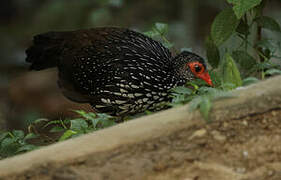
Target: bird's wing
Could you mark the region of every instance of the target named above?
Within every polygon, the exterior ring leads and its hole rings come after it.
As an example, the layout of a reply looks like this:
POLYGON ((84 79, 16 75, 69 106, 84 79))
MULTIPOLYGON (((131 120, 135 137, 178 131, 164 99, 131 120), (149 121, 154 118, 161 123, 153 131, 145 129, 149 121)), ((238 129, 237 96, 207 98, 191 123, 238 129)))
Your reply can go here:
MULTIPOLYGON (((138 67, 154 69, 158 67, 164 69, 170 68, 171 55, 168 49, 159 43, 146 36, 131 30, 120 28, 94 28, 96 29, 74 31, 67 35, 68 38, 63 41, 62 55, 58 64, 59 72, 59 84, 62 89, 65 96, 75 101, 84 102, 92 102, 99 98, 100 90, 104 90, 110 88, 109 90, 114 91, 119 87, 115 85, 122 80, 131 79, 132 74, 136 71, 128 67, 134 68, 138 67)), ((135 85, 140 85, 141 78, 135 81, 135 85)), ((129 83, 127 80, 122 83, 129 83)), ((105 96, 104 92, 101 96, 105 96)), ((154 72, 147 72, 152 74, 154 72)), ((145 71, 148 69, 142 69, 145 71)))

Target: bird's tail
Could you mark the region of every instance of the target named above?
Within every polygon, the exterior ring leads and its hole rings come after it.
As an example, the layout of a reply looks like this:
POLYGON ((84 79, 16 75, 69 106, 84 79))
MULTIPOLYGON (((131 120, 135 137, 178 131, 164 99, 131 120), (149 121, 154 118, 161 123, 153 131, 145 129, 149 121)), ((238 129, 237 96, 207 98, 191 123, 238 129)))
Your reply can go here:
POLYGON ((64 41, 65 37, 64 38, 64 33, 60 32, 49 32, 47 33, 41 34, 34 36, 33 41, 33 45, 26 50, 26 62, 32 63, 30 67, 31 70, 40 70, 57 66, 58 60, 61 54, 64 41))

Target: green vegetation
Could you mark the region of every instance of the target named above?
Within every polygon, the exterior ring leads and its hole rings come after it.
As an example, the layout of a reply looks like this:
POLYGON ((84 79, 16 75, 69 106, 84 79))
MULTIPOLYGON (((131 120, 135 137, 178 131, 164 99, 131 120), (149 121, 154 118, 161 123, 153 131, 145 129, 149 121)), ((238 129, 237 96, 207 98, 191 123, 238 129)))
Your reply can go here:
MULTIPOLYGON (((280 60, 281 58, 276 56, 276 50, 281 48, 281 43, 269 38, 264 38, 262 32, 265 29, 281 33, 280 25, 273 19, 263 15, 263 10, 266 4, 267 0, 253 0, 249 1, 241 0, 228 0, 226 1, 233 6, 225 9, 217 15, 211 27, 211 31, 205 42, 208 61, 212 68, 209 70, 214 86, 210 87, 205 86, 205 82, 198 80, 190 82, 184 87, 177 87, 171 90, 173 99, 171 103, 165 104, 173 107, 190 103, 190 111, 198 109, 206 120, 209 120, 209 113, 212 107, 212 102, 219 98, 224 98, 233 97, 231 90, 254 83, 267 77, 277 74, 281 74, 280 62, 276 63, 272 58, 280 60), (231 47, 226 46, 228 40, 235 40, 231 47)), ((61 141, 104 128, 115 125, 114 117, 104 114, 87 113, 83 111, 75 111, 79 116, 79 118, 68 120, 70 119, 50 121, 43 119, 37 120, 30 124, 28 133, 27 134, 22 131, 15 130, 11 132, 5 132, 0 134, 0 159, 38 148, 41 143, 32 143, 31 139, 45 139, 42 134, 38 133, 37 128, 38 124, 44 123, 43 128, 46 128, 50 134, 55 133, 59 134, 56 138, 48 137, 47 144, 52 142, 61 141)), ((143 33, 160 41, 168 48, 172 48, 173 44, 169 42, 166 37, 168 30, 168 24, 156 23, 150 31, 143 33)))
MULTIPOLYGON (((47 127, 51 125, 55 125, 48 131, 51 132, 63 132, 63 133, 58 140, 58 141, 62 141, 68 139, 72 137, 76 137, 82 134, 84 134, 104 128, 112 126, 116 124, 113 117, 109 116, 110 115, 100 113, 96 114, 95 114, 91 112, 87 113, 84 111, 80 110, 76 110, 73 112, 76 112, 80 117, 75 119, 67 120, 69 119, 63 120, 57 120, 51 121, 44 125, 44 127, 47 127)), ((41 122, 41 120, 35 122, 35 124, 41 122)))
POLYGON ((11 132, 5 132, 1 133, 0 138, 0 159, 35 149, 41 146, 41 145, 45 145, 59 141, 62 141, 67 139, 72 138, 94 131, 98 130, 115 125, 116 123, 114 118, 106 114, 95 114, 91 112, 87 113, 81 110, 76 110, 74 111, 79 117, 75 119, 69 119, 48 121, 47 119, 38 119, 31 123, 28 128, 28 134, 21 130, 15 130, 11 132), (41 133, 40 129, 47 129, 48 133, 41 133))
MULTIPOLYGON (((233 6, 223 10, 217 15, 212 24, 210 34, 205 43, 208 62, 212 67, 209 71, 214 84, 214 88, 204 86, 204 82, 200 80, 188 83, 186 87, 178 87, 173 90, 173 101, 168 105, 173 106, 181 105, 190 102, 190 109, 193 110, 198 108, 205 119, 209 120, 208 116, 212 106, 212 101, 219 98, 229 97, 233 97, 229 91, 237 88, 243 85, 245 86, 256 82, 260 79, 265 79, 266 76, 271 76, 275 74, 281 74, 281 65, 271 60, 274 58, 281 59, 275 55, 277 49, 280 49, 281 43, 269 38, 262 37, 262 30, 265 29, 281 33, 280 25, 273 19, 262 14, 266 1, 258 0, 249 1, 237 0, 226 0, 233 6), (226 41, 236 39, 236 43, 229 47, 225 47, 226 41), (192 86, 193 91, 187 86, 192 86)), ((160 38, 165 46, 169 48, 174 46, 165 37, 169 26, 161 23, 156 23, 152 30, 144 34, 154 38, 160 38)))
POLYGON ((37 146, 33 145, 28 143, 27 140, 36 137, 36 135, 32 133, 28 133, 26 136, 25 133, 23 131, 19 130, 14 130, 11 132, 7 132, 1 133, 0 138, 0 159, 3 158, 18 154, 24 152, 32 150, 37 148, 37 146))

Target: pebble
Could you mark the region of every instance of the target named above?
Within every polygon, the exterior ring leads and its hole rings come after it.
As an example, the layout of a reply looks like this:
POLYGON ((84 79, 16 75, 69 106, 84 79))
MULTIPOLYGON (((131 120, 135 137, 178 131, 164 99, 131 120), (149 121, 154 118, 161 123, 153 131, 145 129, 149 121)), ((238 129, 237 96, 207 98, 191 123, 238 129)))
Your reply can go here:
POLYGON ((212 134, 214 139, 222 142, 226 140, 226 137, 219 132, 215 130, 210 133, 212 134))
POLYGON ((248 158, 248 154, 249 156, 248 151, 243 151, 243 156, 246 158, 248 158))
POLYGON ((192 139, 196 137, 204 137, 202 136, 206 135, 207 132, 206 129, 201 129, 196 131, 190 136, 189 140, 190 139, 192 139))
POLYGON ((271 112, 272 116, 276 116, 277 114, 277 112, 275 111, 273 111, 271 112))
POLYGON ((242 124, 246 126, 248 126, 248 122, 245 120, 241 122, 243 123, 242 124))

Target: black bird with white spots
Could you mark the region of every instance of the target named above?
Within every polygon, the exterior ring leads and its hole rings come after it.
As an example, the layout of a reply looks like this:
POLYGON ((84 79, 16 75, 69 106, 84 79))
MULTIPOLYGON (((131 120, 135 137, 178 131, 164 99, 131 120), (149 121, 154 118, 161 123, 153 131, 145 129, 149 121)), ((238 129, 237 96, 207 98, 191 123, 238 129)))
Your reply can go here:
POLYGON ((201 57, 193 53, 185 51, 174 57, 173 58, 169 50, 160 43, 140 33, 124 28, 106 27, 84 30, 61 32, 51 32, 34 36, 33 45, 26 51, 27 55, 26 61, 32 63, 30 68, 34 70, 40 70, 53 67, 57 67, 59 71, 59 79, 58 84, 66 97, 74 101, 84 103, 90 103, 94 109, 100 112, 122 117, 143 112, 147 110, 155 111, 160 103, 170 101, 169 93, 171 88, 184 85, 187 82, 199 77, 204 80, 210 85, 212 85, 210 77, 207 71, 205 62, 201 57))

